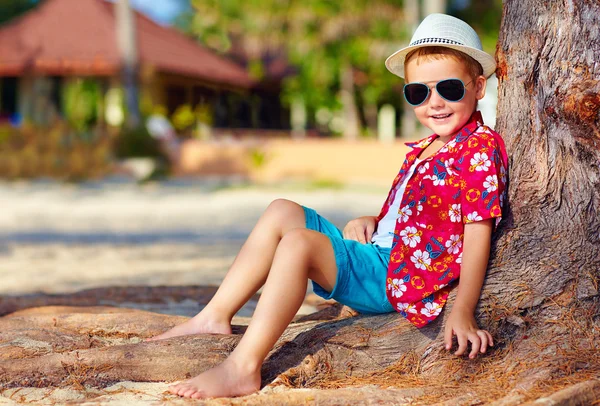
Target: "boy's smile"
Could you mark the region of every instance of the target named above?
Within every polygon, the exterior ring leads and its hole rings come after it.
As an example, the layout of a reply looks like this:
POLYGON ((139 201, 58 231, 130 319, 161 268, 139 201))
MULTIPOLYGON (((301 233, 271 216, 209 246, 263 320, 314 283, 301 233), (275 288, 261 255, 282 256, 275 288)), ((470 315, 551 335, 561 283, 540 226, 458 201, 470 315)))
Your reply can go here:
POLYGON ((470 77, 466 68, 463 63, 449 56, 444 56, 439 59, 433 59, 426 57, 418 57, 412 58, 405 64, 405 71, 407 83, 419 82, 424 83, 430 87, 428 98, 421 104, 413 107, 417 119, 425 126, 441 137, 443 141, 447 141, 462 129, 476 109, 477 103, 485 94, 486 79, 483 75, 476 78, 470 77), (439 82, 451 78, 460 79, 466 85, 464 97, 460 101, 452 102, 441 97, 434 86, 439 82))

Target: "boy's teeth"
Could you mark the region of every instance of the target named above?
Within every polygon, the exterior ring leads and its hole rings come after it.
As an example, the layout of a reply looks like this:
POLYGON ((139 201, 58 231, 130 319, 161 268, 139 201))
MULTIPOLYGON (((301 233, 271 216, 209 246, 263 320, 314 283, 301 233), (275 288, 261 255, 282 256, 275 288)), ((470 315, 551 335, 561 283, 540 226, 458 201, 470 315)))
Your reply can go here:
POLYGON ((437 119, 441 118, 445 118, 450 116, 450 114, 447 114, 443 115, 434 115, 433 117, 437 119))

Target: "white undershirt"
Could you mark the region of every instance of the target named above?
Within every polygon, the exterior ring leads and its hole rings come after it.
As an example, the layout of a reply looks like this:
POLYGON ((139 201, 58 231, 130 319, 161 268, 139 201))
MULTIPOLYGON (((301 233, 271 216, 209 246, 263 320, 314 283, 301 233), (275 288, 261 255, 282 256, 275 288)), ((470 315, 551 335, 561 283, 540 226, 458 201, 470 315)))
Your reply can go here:
POLYGON ((400 206, 408 181, 412 176, 421 160, 416 159, 414 163, 409 170, 401 184, 397 186, 393 202, 390 206, 385 216, 377 223, 377 231, 374 232, 371 242, 383 248, 391 248, 393 240, 393 236, 400 206))

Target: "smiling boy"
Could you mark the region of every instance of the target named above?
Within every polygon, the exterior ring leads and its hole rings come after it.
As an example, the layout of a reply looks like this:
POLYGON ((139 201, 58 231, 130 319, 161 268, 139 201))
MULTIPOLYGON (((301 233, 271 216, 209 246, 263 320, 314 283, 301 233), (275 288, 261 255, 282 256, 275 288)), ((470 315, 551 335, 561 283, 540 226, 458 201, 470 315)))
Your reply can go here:
MULTIPOLYGON (((394 245, 388 270, 388 296, 392 304, 414 324, 420 327, 436 319, 447 299, 449 290, 460 275, 456 300, 445 326, 445 348, 451 349, 453 335, 457 336, 458 346, 457 355, 463 355, 471 342, 470 358, 494 343, 489 332, 478 328, 474 315, 486 272, 493 227, 500 221, 506 181, 507 158, 502 138, 484 124, 476 103, 484 97, 487 78, 495 71, 495 60, 481 49, 481 43, 472 28, 459 19, 441 14, 432 14, 425 19, 415 32, 409 46, 398 51, 386 60, 386 65, 392 73, 405 78, 404 95, 420 122, 435 133, 413 145, 414 150, 409 153, 395 184, 403 178, 406 184, 398 204, 400 215, 394 229, 394 245)), ((395 201, 394 185, 387 202, 395 201)), ((385 204, 377 222, 388 213, 385 204)))
POLYGON ((506 179, 506 155, 501 137, 483 124, 476 104, 485 94, 486 79, 496 70, 494 58, 483 52, 477 34, 465 22, 446 15, 436 14, 427 17, 417 29, 409 46, 393 54, 386 62, 388 69, 406 80, 404 94, 420 122, 435 133, 411 145, 413 149, 407 156, 378 216, 366 216, 350 221, 342 232, 313 210, 282 198, 272 202, 254 228, 215 295, 199 315, 153 339, 166 339, 180 335, 209 333, 230 334, 232 317, 260 287, 264 287, 250 324, 236 348, 223 363, 193 378, 170 387, 171 392, 183 397, 199 398, 246 395, 260 389, 262 363, 298 310, 305 296, 307 279, 313 280, 313 292, 327 299, 334 299, 364 314, 379 314, 397 311, 419 329, 439 317, 451 289, 460 276, 456 301, 446 322, 444 341, 446 349, 451 350, 453 334, 458 338, 457 356, 466 353, 469 342, 471 359, 494 343, 489 332, 479 329, 474 314, 485 276, 493 226, 500 220, 506 179))

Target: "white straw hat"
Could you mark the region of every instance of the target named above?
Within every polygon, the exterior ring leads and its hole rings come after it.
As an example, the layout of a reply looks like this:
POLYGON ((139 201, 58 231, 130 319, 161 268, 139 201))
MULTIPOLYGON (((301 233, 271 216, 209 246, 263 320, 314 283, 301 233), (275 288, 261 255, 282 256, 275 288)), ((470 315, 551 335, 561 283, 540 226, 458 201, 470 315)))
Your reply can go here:
POLYGON ((496 63, 494 58, 482 50, 481 42, 477 34, 470 25, 459 19, 448 15, 435 13, 428 15, 420 24, 414 33, 408 46, 399 50, 386 59, 385 64, 388 70, 398 76, 404 79, 404 64, 407 54, 416 49, 429 46, 440 46, 454 49, 462 52, 470 56, 480 63, 483 68, 483 74, 487 77, 491 76, 496 70, 496 63))

